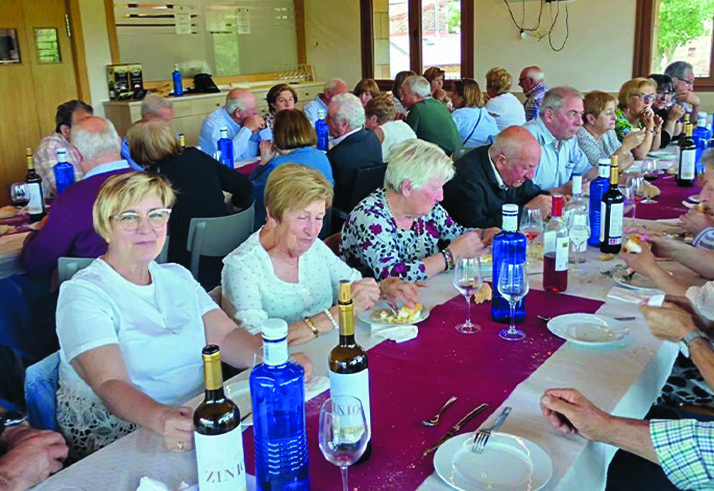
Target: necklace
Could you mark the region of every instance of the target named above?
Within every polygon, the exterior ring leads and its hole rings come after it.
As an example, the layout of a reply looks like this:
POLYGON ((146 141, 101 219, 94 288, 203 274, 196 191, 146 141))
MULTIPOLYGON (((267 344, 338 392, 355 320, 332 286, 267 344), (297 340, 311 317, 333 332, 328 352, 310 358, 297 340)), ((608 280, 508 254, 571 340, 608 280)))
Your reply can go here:
MULTIPOLYGON (((397 217, 391 204, 389 199, 387 190, 385 189, 384 193, 385 197, 386 204, 389 211, 392 216, 392 220, 397 231, 401 230, 397 222, 397 217)), ((422 227, 421 220, 417 217, 415 218, 411 218, 412 222, 412 226, 410 229, 416 224, 416 231, 417 235, 422 235, 422 227)), ((405 218, 409 218, 409 217, 405 215, 405 218)))

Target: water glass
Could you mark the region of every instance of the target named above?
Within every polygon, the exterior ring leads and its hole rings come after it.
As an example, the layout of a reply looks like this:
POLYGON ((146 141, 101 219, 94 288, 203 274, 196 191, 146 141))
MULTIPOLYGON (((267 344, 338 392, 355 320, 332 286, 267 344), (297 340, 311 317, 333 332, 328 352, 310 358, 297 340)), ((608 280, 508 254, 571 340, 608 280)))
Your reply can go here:
POLYGON ((481 331, 481 327, 477 324, 471 323, 471 300, 473 296, 482 286, 482 280, 480 268, 480 261, 477 256, 476 258, 460 258, 457 262, 453 278, 453 283, 457 290, 465 297, 467 309, 466 310, 466 318, 465 322, 455 326, 455 329, 462 334, 473 334, 481 331))
POLYGON ((629 188, 631 192, 627 193, 633 198, 633 211, 632 215, 633 221, 636 217, 636 209, 637 203, 642 201, 646 196, 646 182, 642 175, 632 175, 627 177, 626 184, 626 188, 629 188))
POLYGON ((319 447, 326 459, 331 463, 341 468, 343 491, 348 491, 348 467, 356 462, 363 455, 370 438, 370 430, 367 424, 362 404, 360 400, 352 396, 338 396, 327 399, 321 406, 319 418, 319 447))
POLYGON ((510 310, 510 327, 499 332, 499 337, 509 341, 517 341, 521 340, 525 337, 525 333, 521 330, 515 327, 515 306, 521 299, 525 297, 529 290, 529 286, 527 274, 526 264, 522 263, 513 263, 504 261, 500 268, 498 283, 497 287, 500 294, 509 302, 510 310))

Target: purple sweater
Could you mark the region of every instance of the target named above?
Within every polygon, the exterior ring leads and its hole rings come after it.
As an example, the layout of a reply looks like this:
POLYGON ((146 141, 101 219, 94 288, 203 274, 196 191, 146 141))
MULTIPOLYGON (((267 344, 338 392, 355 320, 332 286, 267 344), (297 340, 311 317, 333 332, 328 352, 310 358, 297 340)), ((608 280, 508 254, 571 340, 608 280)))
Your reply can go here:
POLYGON ((105 253, 107 249, 107 243, 94 231, 92 215, 93 205, 102 184, 113 175, 132 170, 128 168, 98 174, 74 183, 68 188, 53 202, 47 222, 41 230, 31 232, 25 240, 21 256, 21 260, 25 270, 30 274, 51 274, 57 266, 58 258, 63 256, 96 258, 105 253))

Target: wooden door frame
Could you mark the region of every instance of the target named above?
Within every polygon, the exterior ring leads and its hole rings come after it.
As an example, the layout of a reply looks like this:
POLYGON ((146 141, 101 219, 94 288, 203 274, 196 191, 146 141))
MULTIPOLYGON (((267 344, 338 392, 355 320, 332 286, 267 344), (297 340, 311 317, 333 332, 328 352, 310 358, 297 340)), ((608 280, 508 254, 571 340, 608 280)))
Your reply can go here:
POLYGON ((65 0, 66 9, 69 19, 69 28, 71 33, 70 40, 71 47, 74 60, 74 69, 78 94, 77 95, 78 99, 85 101, 91 101, 91 94, 87 66, 85 44, 83 36, 81 17, 78 0, 65 0))

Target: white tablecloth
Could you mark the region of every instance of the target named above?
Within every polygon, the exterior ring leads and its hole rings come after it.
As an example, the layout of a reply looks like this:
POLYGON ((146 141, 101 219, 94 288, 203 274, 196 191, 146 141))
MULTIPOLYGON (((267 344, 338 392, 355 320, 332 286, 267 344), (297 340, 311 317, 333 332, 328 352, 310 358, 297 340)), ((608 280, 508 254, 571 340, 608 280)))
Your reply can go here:
MULTIPOLYGON (((600 444, 591 444, 576 436, 563 436, 550 427, 542 416, 538 404, 545 389, 556 387, 576 387, 603 409, 619 415, 637 418, 643 417, 658 394, 671 369, 679 347, 672 343, 662 343, 653 337, 643 322, 636 305, 608 299, 598 312, 610 315, 637 315, 637 320, 631 323, 631 342, 624 348, 613 350, 584 349, 567 342, 527 379, 519 385, 504 403, 514 409, 501 430, 523 436, 542 446, 554 461, 554 475, 546 489, 571 490, 575 489, 592 490, 604 489, 606 470, 616 448, 600 444)), ((140 429, 47 480, 36 488, 42 490, 59 490, 67 486, 80 486, 88 491, 98 489, 135 490, 141 476, 147 475, 175 487, 182 481, 196 483, 195 454, 172 454, 164 451, 160 437, 147 430, 140 429)), ((613 281, 599 272, 615 267, 617 261, 599 262, 597 250, 589 250, 586 275, 570 274, 569 294, 604 300, 613 281)), ((325 375, 327 368, 324 362, 330 350, 337 342, 337 332, 332 332, 298 348, 312 356, 315 375, 325 375)), ((422 300, 428 309, 446 301, 456 293, 447 273, 430 280, 422 300)), ((357 328, 357 340, 368 350, 379 341, 370 335, 369 327, 360 322, 357 328)), ((434 474, 425 480, 418 490, 423 491, 451 489, 434 474)), ((541 289, 541 275, 532 275, 530 287, 541 289)), ((351 481, 351 487, 360 489, 359 482, 351 481)), ((506 341, 499 349, 509 349, 506 341)), ((248 377, 246 371, 236 378, 248 377)), ((498 411, 485 424, 490 424, 498 411)))

